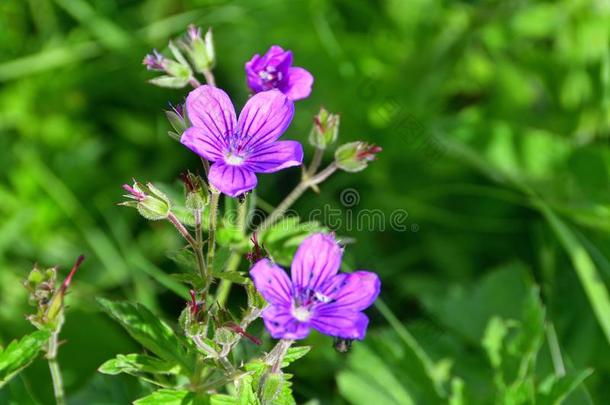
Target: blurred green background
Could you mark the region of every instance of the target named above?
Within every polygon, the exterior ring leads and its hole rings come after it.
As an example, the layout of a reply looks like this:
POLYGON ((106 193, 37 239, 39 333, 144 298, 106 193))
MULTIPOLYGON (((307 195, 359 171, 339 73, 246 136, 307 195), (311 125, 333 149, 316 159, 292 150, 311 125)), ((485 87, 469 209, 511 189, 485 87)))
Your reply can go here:
MULTIPOLYGON (((529 388, 542 391, 565 372, 564 386, 585 377, 576 371, 593 369, 593 374, 567 397, 567 404, 610 403, 610 301, 606 292, 610 279, 610 4, 605 0, 509 1, 358 0, 328 1, 80 0, 8 0, 0 3, 0 344, 32 331, 24 317, 30 310, 21 282, 34 263, 60 265, 64 275, 79 254, 88 256, 73 285, 60 359, 71 404, 127 403, 149 391, 132 377, 102 376, 95 368, 115 354, 140 350, 121 328, 100 312, 94 297, 137 300, 172 321, 185 304, 171 278, 173 264, 164 254, 182 243, 168 223, 147 223, 134 212, 115 205, 122 199, 120 185, 135 177, 179 190, 178 173, 198 167, 198 158, 167 136, 168 125, 162 112, 168 101, 180 103, 186 92, 156 88, 145 82, 154 76, 141 66, 142 57, 153 48, 164 49, 168 39, 181 35, 190 22, 214 29, 218 62, 215 79, 240 107, 248 98, 242 64, 274 43, 294 51, 295 65, 307 67, 316 78, 312 96, 296 104, 296 117, 286 136, 306 143, 312 117, 321 105, 341 115, 341 143, 360 139, 381 145, 385 150, 367 170, 357 174, 339 173, 323 184, 319 196, 310 191, 294 207, 303 216, 324 204, 347 211, 340 201, 341 191, 355 189, 360 199, 349 211, 381 209, 388 217, 397 210, 408 211, 405 229, 355 229, 342 225, 336 233, 356 240, 346 251, 349 266, 374 270, 382 276, 382 303, 368 311, 372 324, 367 339, 346 356, 333 351, 330 339, 316 334, 307 340, 315 349, 293 369, 297 402, 372 404, 442 404, 462 390, 466 403, 516 403, 529 388), (545 313, 528 310, 533 286, 538 284, 545 313), (511 360, 528 360, 525 369, 505 371, 511 360), (511 334, 530 330, 510 345, 511 334)), ((0 392, 0 403, 50 403, 52 395, 47 365, 39 360, 0 392)), ((299 172, 295 169, 261 177, 258 195, 273 206, 297 183, 299 172)), ((260 323, 253 332, 263 335, 260 323)))

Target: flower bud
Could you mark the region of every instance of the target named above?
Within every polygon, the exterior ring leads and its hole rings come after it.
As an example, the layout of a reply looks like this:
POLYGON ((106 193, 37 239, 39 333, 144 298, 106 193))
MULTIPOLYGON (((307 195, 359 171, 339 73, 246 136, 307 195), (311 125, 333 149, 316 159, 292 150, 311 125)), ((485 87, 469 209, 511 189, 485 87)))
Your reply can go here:
POLYGON ((165 111, 166 118, 167 118, 174 131, 168 131, 168 135, 174 139, 179 141, 183 132, 187 129, 188 125, 187 118, 184 112, 184 105, 180 104, 172 105, 170 102, 169 105, 170 109, 165 111))
POLYGON ((209 192, 206 184, 200 176, 188 172, 179 175, 185 186, 186 199, 185 206, 191 210, 203 210, 204 206, 208 204, 209 198, 209 192))
POLYGON ((324 149, 335 142, 337 140, 340 121, 340 115, 329 113, 326 109, 321 108, 318 114, 314 118, 314 123, 309 136, 309 143, 319 149, 324 149))
POLYGON ((38 308, 35 314, 28 316, 28 320, 39 329, 46 328, 53 330, 58 330, 63 322, 63 312, 65 295, 73 277, 85 257, 81 255, 60 287, 56 288, 57 267, 42 270, 35 266, 28 276, 24 284, 30 293, 30 303, 38 308))
POLYGON ((193 25, 188 26, 186 41, 179 41, 179 45, 185 52, 191 61, 195 71, 202 73, 213 68, 215 64, 215 54, 212 31, 209 28, 204 37, 201 36, 201 29, 193 25))
POLYGON ((171 203, 169 199, 165 194, 150 183, 145 185, 134 180, 133 187, 126 184, 122 186, 129 194, 123 196, 131 200, 118 204, 120 205, 132 207, 136 208, 143 217, 150 220, 159 220, 168 218, 171 208, 171 203))
POLYGON ((341 169, 348 172, 357 172, 365 169, 369 162, 375 160, 376 154, 382 151, 382 148, 373 144, 369 144, 359 141, 345 144, 339 147, 335 152, 335 164, 341 169))
POLYGON ((167 58, 155 50, 144 58, 143 63, 148 70, 165 72, 167 74, 151 79, 149 82, 161 87, 176 88, 180 88, 186 86, 193 77, 193 73, 190 66, 184 57, 171 41, 168 46, 176 60, 167 58))

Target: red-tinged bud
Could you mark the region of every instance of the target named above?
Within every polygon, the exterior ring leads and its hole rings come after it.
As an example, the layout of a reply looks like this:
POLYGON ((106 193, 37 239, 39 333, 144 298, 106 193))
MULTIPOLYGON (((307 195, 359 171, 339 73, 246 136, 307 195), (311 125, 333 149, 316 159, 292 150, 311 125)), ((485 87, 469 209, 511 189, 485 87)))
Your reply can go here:
POLYGON ((169 216, 171 209, 171 203, 167 195, 150 183, 143 184, 134 180, 133 186, 123 185, 123 187, 129 194, 123 195, 129 200, 118 204, 124 206, 133 207, 137 209, 140 214, 147 219, 152 220, 158 220, 165 219, 169 216))
POLYGON ((259 245, 256 232, 254 232, 251 238, 251 240, 253 247, 251 251, 247 253, 246 257, 248 261, 252 264, 266 257, 267 257, 266 253, 261 245, 259 245))
POLYGON ((357 172, 366 168, 369 162, 375 160, 377 154, 381 152, 382 148, 376 145, 358 141, 342 145, 335 151, 335 164, 341 169, 348 172, 357 172))
POLYGON ((185 185, 186 197, 185 205, 188 209, 201 211, 208 203, 209 199, 209 194, 207 185, 202 178, 198 175, 193 174, 189 172, 180 174, 180 178, 185 185))
POLYGON ((63 312, 65 295, 73 277, 84 260, 84 256, 81 254, 72 268, 69 274, 63 282, 58 290, 57 289, 48 305, 44 318, 44 322, 52 328, 56 329, 60 327, 63 320, 63 312))

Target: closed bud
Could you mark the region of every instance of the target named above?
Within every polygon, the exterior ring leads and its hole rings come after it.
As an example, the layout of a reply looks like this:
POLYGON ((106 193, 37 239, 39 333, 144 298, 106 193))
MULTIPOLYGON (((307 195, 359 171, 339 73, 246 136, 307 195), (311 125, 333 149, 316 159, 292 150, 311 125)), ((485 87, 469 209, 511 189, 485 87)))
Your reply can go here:
POLYGON ((172 105, 170 102, 169 105, 170 109, 165 111, 165 115, 173 129, 173 131, 168 131, 168 135, 178 141, 179 141, 182 133, 187 129, 188 125, 187 118, 184 112, 184 105, 180 104, 172 105))
POLYGON ((144 58, 143 64, 150 70, 163 72, 167 74, 151 79, 149 82, 158 86, 170 88, 179 88, 187 86, 193 77, 192 69, 187 61, 174 44, 170 41, 169 48, 175 59, 171 59, 164 56, 155 50, 144 58))
POLYGON ((377 154, 382 151, 382 148, 373 144, 368 144, 364 142, 358 141, 345 144, 339 147, 335 152, 335 164, 341 169, 348 172, 357 172, 365 169, 370 161, 375 160, 377 154))
POLYGON ((215 51, 213 41, 213 37, 211 29, 208 29, 204 37, 202 37, 200 28, 190 24, 187 31, 187 35, 185 40, 179 42, 179 45, 188 56, 195 70, 200 73, 208 71, 214 67, 215 63, 215 51))
POLYGON ((150 220, 160 220, 165 219, 169 216, 171 208, 171 203, 169 199, 165 194, 150 183, 145 185, 134 180, 133 187, 126 184, 122 186, 129 194, 123 195, 130 200, 119 204, 120 205, 132 207, 136 208, 143 217, 150 220))
POLYGON ((209 198, 209 193, 207 185, 200 176, 199 176, 189 172, 179 175, 185 186, 186 199, 185 206, 191 210, 203 210, 204 206, 208 204, 209 198))
POLYGON ((309 143, 319 149, 324 149, 335 142, 337 140, 338 136, 340 121, 340 115, 329 113, 326 109, 321 108, 318 114, 314 118, 314 123, 309 136, 309 143))

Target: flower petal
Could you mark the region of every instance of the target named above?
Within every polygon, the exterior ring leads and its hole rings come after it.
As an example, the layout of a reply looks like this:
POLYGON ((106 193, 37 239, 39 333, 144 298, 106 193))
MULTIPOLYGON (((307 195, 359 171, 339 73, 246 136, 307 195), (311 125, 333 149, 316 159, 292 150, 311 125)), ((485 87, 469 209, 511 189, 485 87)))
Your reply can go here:
POLYGON ((299 322, 292 316, 290 306, 270 305, 264 310, 262 315, 266 328, 274 339, 303 339, 308 336, 310 330, 308 324, 299 322))
POLYGON ((323 306, 327 309, 330 310, 355 311, 361 311, 369 307, 375 300, 379 294, 381 285, 379 278, 375 273, 364 271, 359 271, 349 274, 344 273, 335 275, 333 278, 328 280, 319 292, 333 301, 323 306))
POLYGON ((261 259, 251 268, 250 273, 257 291, 271 304, 279 305, 283 305, 290 307, 292 300, 292 283, 284 270, 267 259, 261 259))
POLYGON ((208 176, 210 183, 220 191, 228 196, 235 197, 253 189, 257 183, 256 175, 251 171, 243 167, 225 164, 223 161, 216 161, 210 168, 208 176))
POLYGON ((275 89, 258 93, 250 98, 241 112, 238 121, 238 129, 242 138, 246 140, 242 147, 245 148, 249 147, 254 148, 258 146, 273 142, 283 134, 292 120, 294 113, 294 103, 278 90, 275 89))
POLYGON ((243 165, 253 171, 259 173, 272 173, 289 167, 302 165, 303 151, 301 144, 295 141, 277 141, 272 143, 260 146, 253 152, 249 155, 243 165))
POLYGON ((300 67, 289 67, 287 77, 281 88, 282 92, 291 100, 297 100, 305 98, 310 95, 314 79, 311 73, 305 69, 300 67))
POLYGON ((183 134, 180 140, 181 143, 197 154, 206 159, 213 162, 223 157, 222 152, 226 147, 224 140, 212 135, 204 129, 200 127, 189 127, 183 134))
POLYGON ((294 257, 291 268, 291 275, 294 287, 300 290, 310 289, 317 292, 331 277, 335 276, 340 267, 343 250, 334 239, 334 237, 328 234, 319 233, 308 237, 300 245, 294 257))
POLYGON ((310 326, 322 333, 331 336, 347 339, 358 339, 360 340, 364 338, 369 321, 367 316, 360 312, 355 312, 335 310, 330 310, 321 307, 310 321, 310 326))
POLYGON ((208 138, 214 139, 214 142, 227 145, 227 137, 235 133, 236 125, 236 114, 232 102, 226 93, 220 89, 207 85, 203 85, 191 91, 187 97, 186 103, 186 107, 188 118, 194 127, 198 127, 205 133, 208 138))

